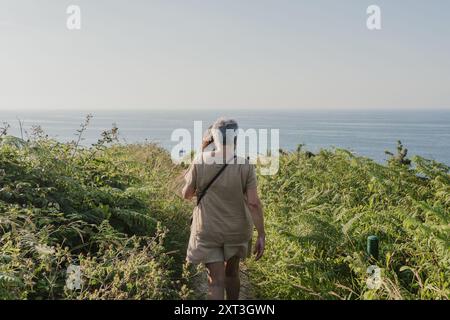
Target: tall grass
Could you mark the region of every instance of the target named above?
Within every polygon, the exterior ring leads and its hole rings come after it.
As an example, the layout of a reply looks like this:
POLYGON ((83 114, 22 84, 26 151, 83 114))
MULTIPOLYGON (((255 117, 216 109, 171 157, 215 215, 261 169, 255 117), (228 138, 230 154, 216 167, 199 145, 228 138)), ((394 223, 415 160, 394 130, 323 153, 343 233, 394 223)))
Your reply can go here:
POLYGON ((172 193, 167 182, 175 178, 181 169, 173 165, 167 152, 155 145, 149 144, 124 146, 112 144, 111 132, 104 134, 97 144, 89 148, 83 148, 77 143, 58 143, 41 134, 35 135, 27 142, 11 137, 0 137, 0 299, 151 299, 188 298, 190 293, 183 262, 188 233, 188 219, 191 208, 172 193), (78 264, 81 268, 84 282, 81 289, 72 291, 66 288, 67 267, 78 264))
MULTIPOLYGON (((8 125, 0 127, 0 299, 184 299, 192 297, 190 269, 183 263, 188 236, 191 205, 182 201, 174 192, 173 184, 184 168, 173 164, 167 151, 153 144, 118 145, 115 141, 117 127, 105 132, 96 144, 88 148, 81 146, 82 136, 88 121, 79 131, 74 143, 60 143, 49 138, 37 126, 28 141, 6 136, 8 125), (70 290, 66 287, 67 269, 71 265, 81 266, 83 283, 80 290, 70 290)), ((399 156, 393 156, 387 165, 381 165, 369 159, 355 156, 344 150, 324 150, 316 155, 301 151, 281 154, 279 174, 272 176, 259 176, 259 186, 265 208, 267 235, 267 252, 261 262, 247 261, 252 286, 258 298, 285 299, 448 299, 450 278, 449 232, 450 206, 450 184, 449 167, 417 156, 410 164, 403 146, 399 145, 399 156), (365 253, 366 237, 375 234, 380 238, 380 256, 376 264, 382 269, 382 283, 379 289, 368 289, 366 269, 370 264, 365 253)))
POLYGON ((367 158, 357 157, 344 150, 329 151, 324 150, 315 156, 300 151, 284 155, 280 160, 280 172, 274 176, 259 176, 260 188, 265 208, 268 242, 266 256, 261 262, 249 263, 253 282, 257 295, 261 298, 292 299, 448 299, 450 279, 450 241, 449 237, 450 201, 450 184, 449 167, 417 156, 414 160, 412 168, 393 157, 386 167, 367 158), (370 235, 377 235, 380 239, 380 257, 376 264, 382 269, 382 281, 380 289, 369 289, 366 283, 369 262, 365 253, 366 239, 370 235))

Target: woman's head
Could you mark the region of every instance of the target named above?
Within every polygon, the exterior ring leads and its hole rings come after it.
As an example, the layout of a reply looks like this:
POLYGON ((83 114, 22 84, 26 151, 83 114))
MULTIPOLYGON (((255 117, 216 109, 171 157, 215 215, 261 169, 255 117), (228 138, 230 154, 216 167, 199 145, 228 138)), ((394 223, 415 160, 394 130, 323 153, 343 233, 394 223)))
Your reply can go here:
POLYGON ((238 125, 236 121, 232 119, 228 119, 226 118, 222 117, 217 119, 212 126, 211 131, 212 136, 216 147, 220 148, 222 146, 231 146, 236 144, 237 136, 238 125))

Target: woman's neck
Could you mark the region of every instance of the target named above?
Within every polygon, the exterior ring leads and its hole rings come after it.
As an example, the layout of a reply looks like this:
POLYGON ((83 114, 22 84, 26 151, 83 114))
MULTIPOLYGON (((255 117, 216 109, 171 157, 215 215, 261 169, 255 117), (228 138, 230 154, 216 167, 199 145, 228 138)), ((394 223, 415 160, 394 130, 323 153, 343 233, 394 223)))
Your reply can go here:
POLYGON ((235 150, 234 145, 224 145, 226 146, 221 145, 220 146, 216 146, 216 152, 215 150, 216 156, 217 157, 222 157, 227 161, 231 159, 235 156, 235 150))

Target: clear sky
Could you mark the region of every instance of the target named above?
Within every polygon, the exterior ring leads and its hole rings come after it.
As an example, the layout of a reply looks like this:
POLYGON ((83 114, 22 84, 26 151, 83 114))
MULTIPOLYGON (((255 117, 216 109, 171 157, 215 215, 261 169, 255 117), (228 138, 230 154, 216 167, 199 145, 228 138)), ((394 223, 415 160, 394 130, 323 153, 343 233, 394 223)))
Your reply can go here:
POLYGON ((160 0, 0 0, 0 109, 97 109, 259 108, 322 109, 450 108, 450 0, 341 0, 160 0), (382 12, 382 31, 369 31, 366 27, 366 8, 372 4, 380 5, 382 12), (66 27, 66 9, 71 3, 81 7, 81 31, 69 31, 66 27))

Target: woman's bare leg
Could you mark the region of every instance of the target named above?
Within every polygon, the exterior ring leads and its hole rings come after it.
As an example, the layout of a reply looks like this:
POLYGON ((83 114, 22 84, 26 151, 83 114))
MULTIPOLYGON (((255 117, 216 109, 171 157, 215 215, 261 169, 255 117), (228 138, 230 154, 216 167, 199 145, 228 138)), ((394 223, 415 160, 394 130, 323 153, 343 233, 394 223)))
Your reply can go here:
POLYGON ((206 268, 208 272, 208 289, 207 300, 224 300, 225 273, 225 269, 224 262, 215 262, 206 264, 206 268))
POLYGON ((235 256, 231 258, 226 262, 225 273, 225 287, 227 296, 227 300, 239 300, 240 284, 240 278, 239 269, 240 257, 235 256))

